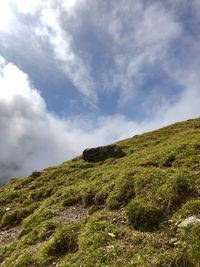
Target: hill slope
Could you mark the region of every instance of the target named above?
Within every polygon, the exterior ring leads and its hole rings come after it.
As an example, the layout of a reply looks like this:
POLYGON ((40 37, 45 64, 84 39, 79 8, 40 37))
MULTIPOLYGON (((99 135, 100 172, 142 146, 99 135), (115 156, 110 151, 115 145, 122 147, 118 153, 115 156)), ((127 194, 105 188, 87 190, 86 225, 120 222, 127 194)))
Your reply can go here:
POLYGON ((40 266, 85 267, 102 266, 169 266, 173 267, 200 266, 200 224, 190 225, 186 227, 179 227, 180 222, 192 215, 200 216, 200 118, 175 124, 156 131, 131 138, 117 143, 124 153, 122 157, 115 158, 111 157, 101 161, 93 162, 84 161, 81 156, 55 167, 51 167, 39 172, 34 172, 31 176, 20 179, 13 179, 4 186, 0 187, 0 264, 5 267, 40 266))

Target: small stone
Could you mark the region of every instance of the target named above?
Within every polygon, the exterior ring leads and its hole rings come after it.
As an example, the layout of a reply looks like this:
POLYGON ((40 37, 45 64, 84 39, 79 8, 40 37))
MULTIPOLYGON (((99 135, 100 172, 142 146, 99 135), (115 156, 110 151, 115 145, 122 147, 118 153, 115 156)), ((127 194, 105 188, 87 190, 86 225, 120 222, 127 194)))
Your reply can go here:
POLYGON ((113 245, 109 245, 105 247, 108 249, 114 249, 114 246, 113 245))
POLYGON ((176 238, 171 238, 169 242, 171 244, 173 244, 179 240, 176 238))
POLYGON ((113 238, 115 238, 115 234, 111 233, 108 233, 109 236, 113 238))
POLYGON ((8 207, 7 206, 6 211, 10 211, 11 209, 12 208, 8 207))
POLYGON ((187 227, 187 226, 191 225, 195 225, 200 224, 200 219, 196 216, 191 216, 181 222, 178 226, 181 228, 187 227))
POLYGON ((182 242, 180 241, 178 241, 174 243, 174 246, 178 246, 182 244, 182 242))
POLYGON ((177 238, 171 238, 168 243, 169 245, 173 247, 177 245, 178 241, 179 242, 177 238))

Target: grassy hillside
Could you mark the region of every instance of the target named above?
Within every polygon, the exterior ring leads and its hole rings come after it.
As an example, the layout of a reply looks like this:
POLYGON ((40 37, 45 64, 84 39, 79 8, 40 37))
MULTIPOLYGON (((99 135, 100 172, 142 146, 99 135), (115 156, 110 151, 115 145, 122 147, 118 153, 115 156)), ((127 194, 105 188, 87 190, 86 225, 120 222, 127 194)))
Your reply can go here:
POLYGON ((85 162, 81 156, 55 167, 51 167, 22 179, 13 179, 4 186, 0 187, 0 263, 2 267, 42 266, 79 267, 108 266, 118 267, 145 266, 163 266, 178 267, 200 266, 200 225, 191 225, 186 228, 180 228, 178 224, 191 215, 200 216, 200 118, 175 124, 150 133, 148 133, 118 142, 124 153, 124 157, 116 158, 110 158, 96 162, 85 162))

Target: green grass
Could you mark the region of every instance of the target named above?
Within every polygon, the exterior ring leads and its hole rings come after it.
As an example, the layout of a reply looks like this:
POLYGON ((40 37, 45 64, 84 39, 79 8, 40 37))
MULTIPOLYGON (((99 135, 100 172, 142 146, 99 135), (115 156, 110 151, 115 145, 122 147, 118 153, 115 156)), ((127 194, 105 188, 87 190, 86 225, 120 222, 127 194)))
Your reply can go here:
POLYGON ((167 266, 178 267, 200 266, 200 226, 179 229, 178 224, 187 217, 193 215, 200 216, 200 118, 179 123, 148 133, 118 142, 124 153, 123 157, 117 158, 110 158, 96 162, 85 162, 81 156, 55 167, 49 167, 38 174, 20 179, 13 179, 0 188, 0 230, 3 236, 11 230, 20 229, 19 233, 13 238, 9 238, 0 243, 0 265, 4 267, 42 266, 51 266, 56 263, 61 267, 125 266, 148 267, 152 266, 163 267, 167 266), (79 210, 88 211, 88 216, 81 216, 77 220, 66 215, 70 207, 79 207, 79 210))

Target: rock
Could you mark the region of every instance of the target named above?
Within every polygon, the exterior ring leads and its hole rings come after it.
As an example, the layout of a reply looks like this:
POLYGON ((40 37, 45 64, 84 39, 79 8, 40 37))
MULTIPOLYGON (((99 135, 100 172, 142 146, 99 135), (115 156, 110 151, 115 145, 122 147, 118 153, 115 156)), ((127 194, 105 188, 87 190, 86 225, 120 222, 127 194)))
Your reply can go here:
POLYGON ((84 160, 86 161, 93 162, 101 161, 106 159, 107 158, 113 157, 115 158, 124 156, 124 153, 120 147, 114 144, 114 145, 103 146, 99 147, 86 149, 84 150, 82 155, 84 160))
POLYGON ((109 245, 105 247, 108 249, 114 249, 114 246, 113 245, 109 245))
POLYGON ((178 226, 181 228, 184 228, 190 225, 194 225, 194 226, 198 224, 200 224, 200 219, 196 216, 191 216, 181 222, 178 226))
POLYGON ((37 178, 37 177, 41 176, 41 172, 37 171, 33 171, 35 172, 32 172, 31 177, 37 178))
POLYGON ((177 242, 178 240, 176 237, 175 238, 171 238, 169 241, 170 244, 173 244, 177 242))
POLYGON ((115 238, 115 234, 111 233, 108 233, 109 236, 113 238, 115 238))
POLYGON ((175 237, 176 238, 171 238, 168 243, 171 247, 177 246, 178 245, 180 241, 175 237))

